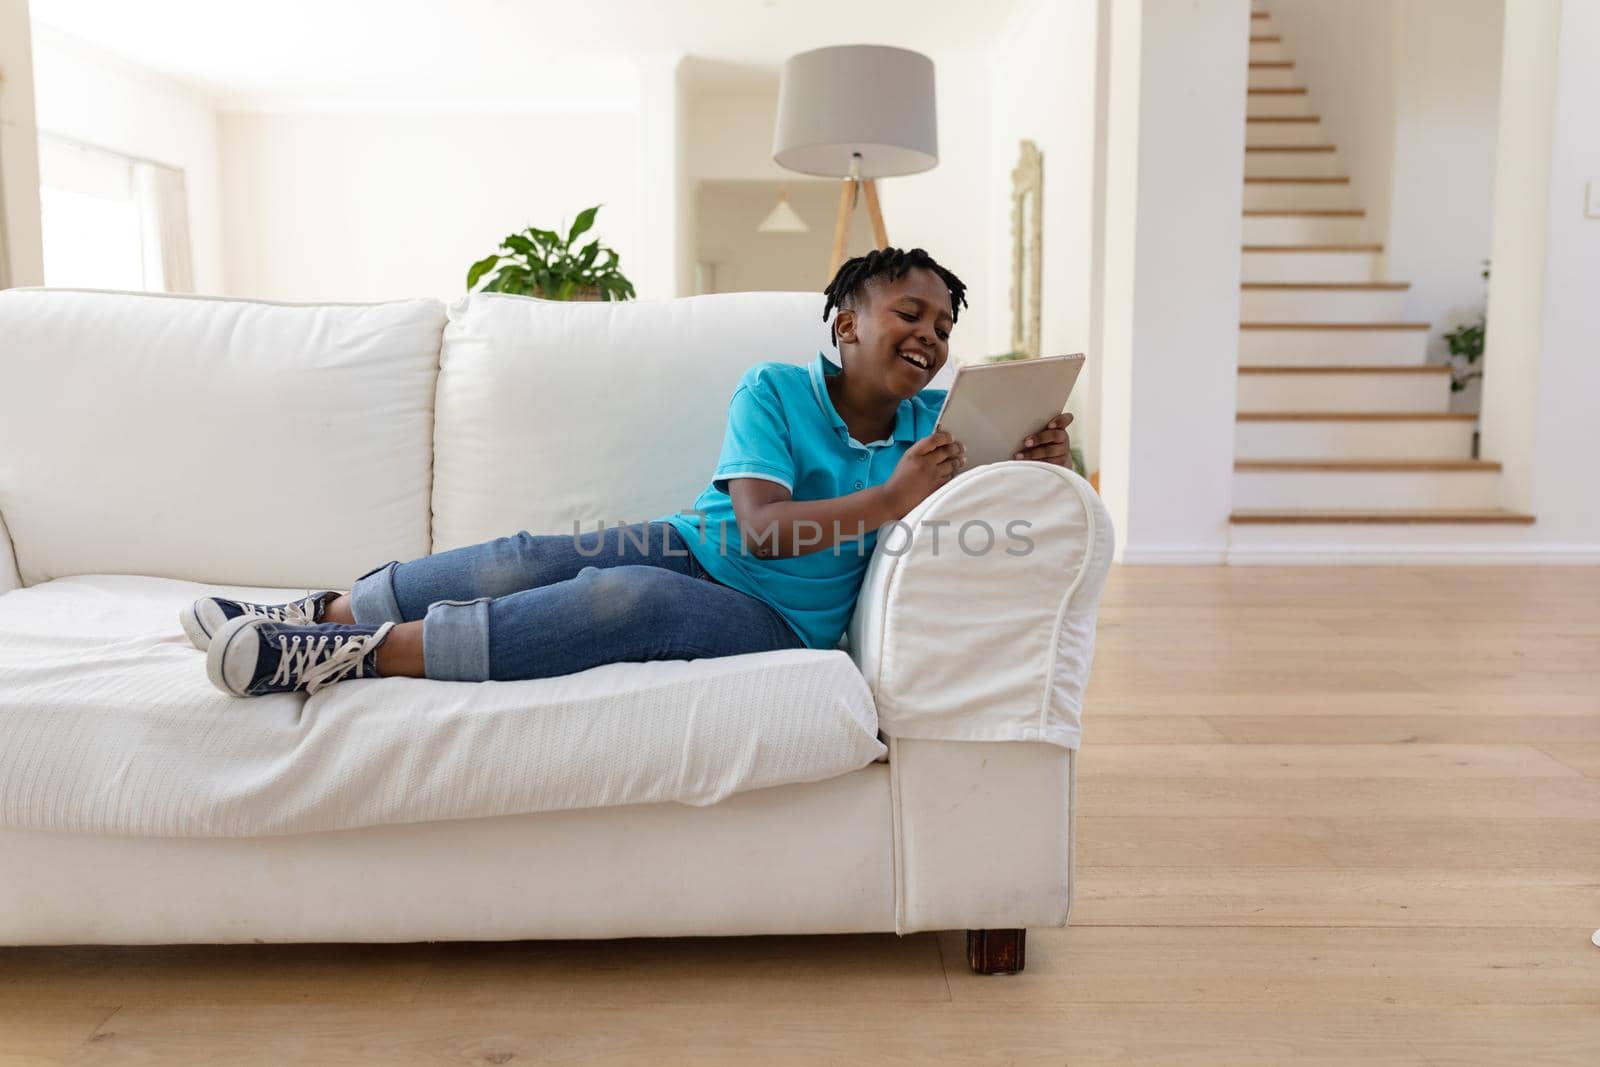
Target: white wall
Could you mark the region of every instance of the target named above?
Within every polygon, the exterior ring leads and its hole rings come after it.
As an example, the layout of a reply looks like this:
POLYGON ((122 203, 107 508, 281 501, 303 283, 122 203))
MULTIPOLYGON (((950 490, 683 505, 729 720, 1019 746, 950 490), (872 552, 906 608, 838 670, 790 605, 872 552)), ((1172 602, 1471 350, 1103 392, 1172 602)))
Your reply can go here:
POLYGON ((688 248, 692 241, 693 203, 685 184, 687 135, 683 85, 683 57, 678 54, 652 54, 641 57, 638 111, 634 127, 638 147, 634 159, 638 255, 624 265, 639 297, 650 299, 689 295, 692 285, 692 262, 688 248))
MULTIPOLYGON (((985 56, 975 52, 934 54, 940 161, 936 167, 920 174, 881 179, 877 186, 890 245, 904 248, 921 247, 968 285, 967 302, 951 335, 952 360, 971 361, 1006 348, 992 348, 992 320, 1006 310, 994 306, 990 278, 992 201, 988 99, 990 84, 985 56)), ((771 149, 777 102, 777 80, 774 76, 769 90, 698 96, 690 106, 689 180, 793 180, 800 177, 772 162, 771 149)), ((815 268, 817 290, 826 285, 827 254, 815 268)), ((865 199, 855 209, 865 213, 865 199)))
POLYGON ((42 285, 43 276, 37 148, 28 3, 24 0, 0 0, 0 84, 0 260, 0 285, 42 285))
POLYGON ((1011 348, 1011 172, 1017 162, 1020 140, 1032 140, 1042 152, 1044 187, 1042 196, 1041 349, 1044 354, 1087 352, 1090 357, 1068 407, 1074 413, 1073 444, 1083 448, 1089 471, 1099 468, 1097 395, 1101 368, 1092 333, 1096 264, 1095 231, 1098 1, 1094 0, 1034 0, 1017 8, 989 55, 989 138, 986 183, 991 189, 989 283, 984 298, 989 306, 987 351, 998 354, 1011 348))
MULTIPOLYGON (((226 112, 220 117, 228 287, 234 295, 281 300, 375 300, 417 296, 454 297, 464 292, 467 268, 496 249, 504 235, 531 225, 551 230, 593 204, 603 203, 591 235, 619 252, 623 274, 650 263, 640 247, 636 115, 622 108, 578 113, 504 112, 465 106, 458 109, 350 113, 226 112)), ((639 287, 640 297, 672 295, 639 287)))
POLYGON ((35 25, 35 79, 39 130, 177 168, 184 171, 196 292, 216 294, 227 291, 225 269, 216 114, 206 95, 88 46, 49 27, 35 25))
POLYGON ((1585 185, 1600 179, 1600 66, 1600 6, 1588 0, 1518 0, 1507 7, 1493 249, 1495 268, 1490 291, 1483 422, 1485 452, 1505 462, 1506 506, 1533 512, 1538 522, 1526 532, 1542 558, 1600 560, 1600 480, 1595 464, 1600 452, 1600 420, 1593 414, 1600 387, 1600 218, 1585 217, 1585 185))
POLYGON ((1219 562, 1226 552, 1231 498, 1237 356, 1248 0, 1127 0, 1112 6, 1106 193, 1101 491, 1117 527, 1119 558, 1129 562, 1219 562))

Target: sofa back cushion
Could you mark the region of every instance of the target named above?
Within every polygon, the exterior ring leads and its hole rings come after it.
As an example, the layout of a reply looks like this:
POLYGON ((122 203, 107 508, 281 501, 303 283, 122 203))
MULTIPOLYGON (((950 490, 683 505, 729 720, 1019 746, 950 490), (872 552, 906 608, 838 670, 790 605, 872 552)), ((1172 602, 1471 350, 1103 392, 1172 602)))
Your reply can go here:
POLYGON ((436 552, 517 532, 570 533, 574 528, 651 519, 692 505, 709 480, 719 455, 729 399, 743 371, 761 361, 809 363, 821 349, 835 358, 820 293, 745 292, 654 301, 558 302, 495 294, 469 296, 450 305, 441 358, 435 446, 434 539, 436 552))
POLYGON ((370 305, 282 305, 195 297, 61 290, 0 291, 0 514, 8 527, 22 580, 27 586, 74 573, 127 573, 242 585, 343 588, 377 563, 427 554, 433 397, 444 308, 437 300, 412 300, 370 305))

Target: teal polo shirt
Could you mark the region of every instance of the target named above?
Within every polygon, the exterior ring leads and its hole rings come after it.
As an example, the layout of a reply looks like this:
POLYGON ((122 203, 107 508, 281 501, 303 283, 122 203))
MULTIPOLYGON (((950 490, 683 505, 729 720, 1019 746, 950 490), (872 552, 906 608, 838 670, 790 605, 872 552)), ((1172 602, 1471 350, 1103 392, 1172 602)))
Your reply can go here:
POLYGON ((891 437, 865 444, 855 440, 832 403, 823 381, 841 372, 821 351, 808 367, 769 361, 750 368, 741 378, 731 398, 722 451, 710 483, 691 509, 654 520, 673 524, 707 572, 718 581, 760 599, 779 612, 809 648, 835 648, 849 623, 878 531, 866 530, 862 538, 788 558, 763 559, 744 549, 727 484, 731 478, 760 478, 786 487, 794 500, 834 499, 887 481, 910 445, 931 433, 947 391, 926 389, 899 404, 891 437))

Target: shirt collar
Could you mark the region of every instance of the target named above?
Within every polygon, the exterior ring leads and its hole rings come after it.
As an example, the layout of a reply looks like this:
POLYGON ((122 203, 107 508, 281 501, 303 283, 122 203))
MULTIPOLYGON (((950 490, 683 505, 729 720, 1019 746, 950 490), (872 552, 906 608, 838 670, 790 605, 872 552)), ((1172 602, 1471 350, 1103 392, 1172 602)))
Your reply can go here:
MULTIPOLYGON (((837 377, 841 371, 820 349, 809 369, 813 393, 824 415, 833 427, 849 438, 848 426, 838 413, 824 384, 825 377, 837 377)), ((887 444, 890 440, 909 442, 916 440, 913 408, 910 400, 902 400, 898 406, 892 436, 881 441, 869 443, 873 445, 887 444)))

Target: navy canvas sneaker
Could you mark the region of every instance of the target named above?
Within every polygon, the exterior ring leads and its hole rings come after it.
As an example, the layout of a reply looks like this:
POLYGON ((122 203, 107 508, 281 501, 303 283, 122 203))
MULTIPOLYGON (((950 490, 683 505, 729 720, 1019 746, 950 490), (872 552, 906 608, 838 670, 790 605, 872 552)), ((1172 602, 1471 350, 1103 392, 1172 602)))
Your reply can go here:
POLYGON ((377 677, 376 652, 396 623, 388 622, 375 626, 337 624, 299 625, 242 615, 225 623, 213 636, 207 655, 207 674, 214 685, 233 696, 244 697, 300 690, 313 694, 325 686, 344 679, 377 677))
POLYGON ((227 622, 240 617, 257 617, 279 622, 306 625, 320 622, 329 604, 341 594, 336 591, 321 591, 287 603, 269 605, 238 601, 217 597, 203 598, 180 610, 180 624, 196 648, 205 651, 216 632, 227 622))

